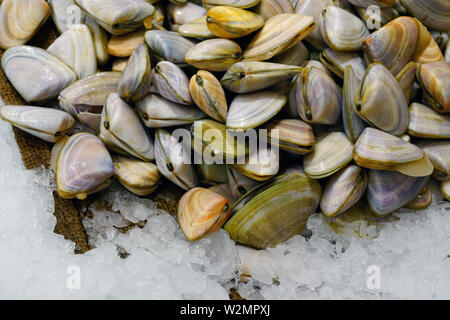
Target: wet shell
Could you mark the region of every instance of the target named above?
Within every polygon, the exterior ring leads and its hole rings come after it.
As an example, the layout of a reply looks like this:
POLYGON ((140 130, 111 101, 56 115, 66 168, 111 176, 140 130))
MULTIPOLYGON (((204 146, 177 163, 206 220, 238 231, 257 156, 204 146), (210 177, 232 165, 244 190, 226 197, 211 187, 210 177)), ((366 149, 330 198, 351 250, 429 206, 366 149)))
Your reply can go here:
POLYGON ((219 81, 215 77, 214 75, 207 71, 199 70, 191 79, 189 85, 189 90, 192 98, 198 107, 210 117, 219 122, 225 123, 227 118, 227 103, 224 91, 219 81))
POLYGON ((105 188, 111 183, 114 172, 114 166, 108 151, 100 139, 93 135, 88 133, 78 133, 66 140, 59 153, 56 164, 56 181, 59 196, 66 199, 77 198, 81 200, 86 199, 87 195, 97 192, 105 188))
POLYGON ((225 71, 232 65, 238 62, 242 59, 242 51, 238 44, 231 40, 227 39, 211 39, 200 42, 186 53, 185 60, 187 63, 199 69, 211 71, 225 71))
POLYGON ((331 48, 327 48, 321 52, 320 57, 320 61, 333 73, 339 77, 343 79, 345 70, 347 66, 351 66, 354 73, 357 78, 361 80, 364 76, 366 69, 365 63, 361 56, 357 53, 349 52, 343 52, 335 51, 331 48))
POLYGON ((209 185, 224 184, 228 187, 227 183, 228 181, 226 166, 223 164, 207 164, 203 162, 200 164, 196 165, 197 171, 199 173, 201 184, 209 185))
POLYGON ((355 99, 358 90, 360 86, 361 81, 357 77, 353 71, 352 66, 347 66, 345 70, 344 77, 343 99, 342 104, 342 108, 343 122, 345 133, 354 144, 362 132, 367 126, 365 122, 355 113, 356 108, 355 99))
POLYGON ((303 160, 303 164, 305 172, 308 176, 314 179, 319 179, 327 177, 338 171, 346 165, 352 160, 354 146, 345 134, 340 132, 331 132, 319 138, 313 152, 305 156, 303 160))
POLYGON ((101 116, 101 124, 99 137, 112 150, 125 155, 130 155, 145 161, 150 161, 154 160, 154 150, 152 141, 134 110, 121 99, 117 93, 111 93, 107 98, 101 116))
POLYGON ((0 118, 8 122, 14 126, 30 134, 52 143, 60 139, 75 125, 75 121, 71 115, 59 110, 48 108, 28 106, 8 105, 0 108, 0 118))
POLYGON ((204 188, 195 188, 184 194, 179 203, 177 216, 181 229, 186 237, 190 241, 196 241, 215 232, 225 223, 229 216, 231 208, 226 198, 216 193, 204 188))
POLYGON ((432 174, 432 166, 428 159, 420 148, 412 144, 397 137, 373 128, 366 128, 360 136, 355 145, 354 158, 355 162, 360 166, 373 169, 398 171, 410 176, 420 177, 432 174))
POLYGON ((435 110, 441 113, 445 113, 450 111, 450 62, 438 62, 434 63, 429 63, 419 66, 417 73, 417 77, 427 99, 431 104, 435 110))
POLYGON ((430 141, 424 140, 417 143, 417 144, 424 152, 428 156, 430 160, 433 165, 434 169, 433 175, 437 180, 444 181, 450 180, 450 141, 430 141))
POLYGON ((203 16, 190 22, 182 25, 178 28, 178 33, 183 36, 187 37, 198 38, 203 38, 208 39, 213 38, 215 37, 213 33, 208 29, 206 21, 206 16, 203 16))
POLYGON ((25 44, 31 39, 36 32, 44 23, 50 15, 50 8, 46 1, 42 0, 3 0, 0 7, 0 47, 4 49, 25 44))
POLYGON ((264 188, 250 192, 233 206, 233 208, 240 207, 224 227, 234 241, 255 248, 262 249, 275 246, 299 234, 304 228, 309 217, 316 209, 320 201, 321 193, 321 187, 317 182, 304 176, 288 179, 277 178, 264 188))
POLYGON ((265 21, 274 16, 285 13, 294 13, 294 9, 292 5, 289 0, 261 0, 256 8, 256 12, 263 17, 265 21))
POLYGON ((316 143, 316 139, 311 126, 307 123, 300 120, 292 119, 284 119, 280 120, 276 119, 269 122, 261 128, 268 130, 267 137, 268 142, 292 154, 303 155, 310 153, 313 149, 316 143))
POLYGON ((264 19, 260 16, 252 12, 238 8, 225 6, 217 6, 208 10, 206 20, 208 29, 217 37, 226 38, 230 39, 243 37, 261 28, 264 24, 264 19))
POLYGON ((426 185, 430 177, 411 177, 397 172, 377 170, 369 170, 369 179, 367 195, 368 200, 371 211, 377 216, 384 217, 390 214, 414 200, 422 191, 426 185))
POLYGON ((268 149, 267 145, 260 145, 256 149, 251 151, 249 155, 244 164, 237 163, 228 165, 234 170, 254 180, 261 181, 265 181, 271 178, 277 174, 279 170, 280 166, 279 150, 272 147, 268 149))
POLYGON ((194 106, 189 106, 177 104, 162 97, 157 94, 148 94, 144 99, 136 103, 138 112, 145 125, 150 128, 157 128, 188 124, 206 117, 206 115, 200 110, 194 106))
POLYGON ((229 109, 226 124, 227 127, 235 130, 240 129, 245 130, 254 128, 268 121, 281 111, 281 110, 287 101, 287 97, 282 94, 272 91, 264 90, 259 92, 237 95, 232 102, 229 109))
POLYGON ((156 165, 150 162, 139 160, 118 155, 112 157, 115 169, 115 177, 126 189, 135 194, 141 196, 146 196, 154 192, 160 184, 160 175, 156 165))
POLYGON ((320 205, 322 213, 328 217, 332 218, 346 211, 358 202, 364 195, 367 187, 368 181, 367 175, 363 169, 355 165, 349 165, 342 169, 330 178, 324 190, 320 205))
POLYGON ((409 203, 404 207, 413 210, 423 210, 427 208, 432 202, 432 197, 433 199, 432 193, 426 186, 425 188, 426 190, 424 191, 415 198, 412 202, 409 203))
POLYGON ((149 92, 151 85, 151 66, 150 57, 147 46, 144 44, 140 44, 130 58, 125 68, 122 73, 118 88, 120 97, 125 100, 130 101, 138 101, 143 99, 149 92))
POLYGON ((127 33, 136 29, 141 26, 146 18, 154 13, 155 9, 151 4, 144 0, 74 0, 78 5, 91 16, 105 29, 112 34, 119 35, 127 33))
POLYGON ((87 16, 85 12, 79 7, 75 4, 74 0, 49 0, 48 2, 51 7, 51 12, 54 23, 60 33, 67 31, 72 25, 77 24, 84 24, 87 16))
POLYGON ((419 35, 419 27, 414 18, 403 16, 392 21, 367 37, 364 41, 364 46, 366 58, 369 63, 376 62, 380 62, 386 66, 392 73, 395 77, 409 62, 411 62, 415 56, 417 40, 419 35))
POLYGON ((10 82, 19 94, 28 102, 43 102, 55 98, 59 93, 63 89, 75 81, 77 77, 73 70, 59 59, 46 51, 37 47, 27 46, 16 46, 5 51, 2 58, 2 68, 10 82))
POLYGON ((162 61, 157 64, 153 70, 153 77, 152 82, 154 86, 158 93, 167 99, 172 101, 176 103, 182 104, 189 105, 193 103, 189 90, 189 80, 183 70, 176 65, 168 61, 162 61))
POLYGON ((191 189, 197 186, 199 183, 195 169, 191 162, 191 157, 190 150, 188 150, 180 143, 176 137, 172 135, 164 129, 158 129, 155 133, 155 160, 161 174, 174 183, 185 190, 191 189))
MULTIPOLYGON (((426 46, 422 51, 417 50, 416 55, 414 59, 415 62, 423 64, 427 63, 444 61, 444 57, 440 48, 432 36, 430 34, 429 39, 429 41, 426 46)), ((426 30, 425 28, 426 32, 429 32, 426 30)))
POLYGON ((262 29, 257 33, 248 46, 243 55, 244 59, 261 61, 270 59, 274 56, 287 50, 299 42, 311 33, 315 29, 316 25, 313 17, 296 14, 281 14, 268 19, 262 29))
POLYGON ((448 201, 450 201, 450 181, 446 181, 441 183, 441 192, 444 198, 448 201))
POLYGON ((357 17, 343 9, 333 6, 328 6, 324 12, 324 22, 321 29, 323 38, 328 45, 333 49, 339 51, 353 51, 360 50, 364 39, 370 34, 365 24, 357 17))
POLYGON ((439 114, 429 107, 418 103, 414 103, 409 107, 410 123, 409 121, 408 132, 409 134, 416 137, 436 139, 450 139, 450 115, 439 114))
POLYGON ((291 94, 296 98, 289 103, 297 105, 298 112, 302 120, 310 123, 331 125, 337 123, 341 118, 342 106, 341 108, 342 93, 332 78, 325 73, 315 67, 306 70, 296 79, 291 88, 294 92, 291 94))
POLYGON ((354 7, 361 18, 366 24, 367 28, 373 30, 385 25, 399 16, 398 11, 392 7, 380 8, 379 15, 378 17, 378 12, 365 8, 359 7, 354 7))
POLYGON ((401 4, 407 9, 409 13, 419 19, 424 24, 429 27, 433 29, 442 31, 446 31, 450 30, 450 3, 446 0, 401 0, 401 4))
POLYGON ((128 62, 128 58, 123 58, 121 59, 116 59, 112 64, 112 68, 111 68, 113 72, 123 72, 128 62))
POLYGON ((366 8, 372 5, 376 5, 382 8, 386 7, 390 7, 394 5, 395 4, 395 0, 348 0, 348 2, 358 7, 366 8))
POLYGON ((191 2, 187 2, 182 5, 175 5, 170 2, 167 6, 167 14, 170 26, 172 31, 178 31, 179 27, 184 24, 188 23, 205 15, 207 11, 200 5, 191 2))
POLYGON ((256 6, 259 2, 261 0, 202 0, 203 6, 208 9, 209 9, 216 6, 225 6, 241 8, 241 9, 250 8, 256 6))
POLYGON ((200 155, 206 163, 216 163, 221 164, 225 160, 232 160, 236 163, 244 163, 245 158, 249 152, 248 148, 245 142, 245 134, 239 135, 239 132, 235 133, 228 131, 224 124, 208 119, 194 122, 191 128, 192 142, 192 146, 197 156, 200 155))
POLYGON ((186 54, 189 50, 195 46, 195 43, 181 36, 176 32, 157 30, 151 30, 146 32, 145 36, 145 40, 150 49, 152 57, 156 61, 168 61, 180 66, 186 65, 185 58, 186 54))
POLYGON ((89 27, 92 34, 96 53, 97 59, 98 64, 104 66, 109 60, 110 56, 107 50, 108 41, 109 41, 107 33, 103 28, 98 25, 93 18, 88 16, 85 23, 89 27))
POLYGON ((101 72, 85 78, 74 83, 63 90, 58 97, 59 106, 64 110, 68 112, 82 123, 97 133, 100 131, 101 113, 108 94, 118 91, 118 84, 122 73, 116 72, 101 72))
POLYGON ((274 63, 253 61, 241 61, 230 67, 222 78, 221 83, 224 88, 236 93, 245 93, 257 91, 271 86, 283 80, 285 80, 303 71, 304 68, 296 66, 292 66, 274 63))
POLYGON ((139 45, 145 41, 145 37, 146 29, 142 28, 125 35, 111 37, 108 43, 107 48, 108 53, 114 56, 121 57, 129 57, 136 49, 139 45))
POLYGON ((60 59, 74 70, 80 80, 97 72, 97 59, 96 50, 90 29, 85 25, 79 24, 73 26, 56 39, 48 48, 47 51, 60 59))
POLYGON ((416 79, 417 64, 413 62, 412 62, 408 64, 397 74, 396 78, 404 94, 407 104, 411 101, 414 89, 415 77, 416 79))
POLYGON ((404 94, 398 82, 394 77, 389 70, 379 63, 376 63, 369 66, 364 77, 359 91, 356 98, 355 112, 368 123, 393 135, 400 135, 406 132, 409 121, 408 108, 404 94))

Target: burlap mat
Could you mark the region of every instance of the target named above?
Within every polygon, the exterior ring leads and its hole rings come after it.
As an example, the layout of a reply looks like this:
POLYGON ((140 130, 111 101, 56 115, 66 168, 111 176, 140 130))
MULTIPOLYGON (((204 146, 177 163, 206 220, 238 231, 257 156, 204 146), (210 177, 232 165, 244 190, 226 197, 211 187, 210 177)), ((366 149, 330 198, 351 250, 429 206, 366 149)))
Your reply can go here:
MULTIPOLYGON (((82 216, 78 209, 80 206, 77 200, 68 200, 60 198, 55 191, 54 196, 55 203, 54 214, 57 219, 57 223, 54 230, 55 233, 62 235, 67 239, 72 240, 76 245, 75 253, 83 253, 89 250, 88 238, 82 223, 82 216)), ((19 148, 24 165, 27 169, 31 169, 43 166, 48 168, 50 164, 52 145, 14 127, 13 130, 16 142, 19 148)), ((151 199, 157 202, 158 208, 166 211, 173 215, 176 214, 176 209, 177 201, 181 196, 181 191, 172 186, 166 182, 161 186, 156 194, 151 195, 151 199)), ((27 44, 45 49, 58 37, 58 33, 51 18, 49 19, 31 41, 27 44)), ((0 66, 0 95, 6 105, 22 105, 26 104, 25 102, 10 84, 0 66)), ((3 54, 3 50, 0 50, 0 61, 3 54)))

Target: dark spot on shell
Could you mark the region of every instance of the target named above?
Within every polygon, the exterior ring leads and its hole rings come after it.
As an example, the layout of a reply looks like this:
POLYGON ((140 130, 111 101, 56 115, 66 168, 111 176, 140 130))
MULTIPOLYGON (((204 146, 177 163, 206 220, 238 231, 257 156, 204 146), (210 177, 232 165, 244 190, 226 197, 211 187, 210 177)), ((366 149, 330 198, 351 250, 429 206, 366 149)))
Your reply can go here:
POLYGON ((109 130, 110 129, 110 125, 109 121, 104 121, 103 124, 106 130, 109 130))
POLYGON ((170 163, 172 162, 167 162, 166 166, 169 171, 172 172, 174 171, 174 168, 172 164, 170 163))

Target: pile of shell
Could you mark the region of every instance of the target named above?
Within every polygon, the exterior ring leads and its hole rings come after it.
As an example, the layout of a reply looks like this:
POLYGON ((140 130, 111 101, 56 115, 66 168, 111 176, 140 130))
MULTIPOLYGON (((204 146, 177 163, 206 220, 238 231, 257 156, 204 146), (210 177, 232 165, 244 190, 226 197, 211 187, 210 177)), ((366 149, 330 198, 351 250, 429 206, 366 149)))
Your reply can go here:
POLYGON ((347 211, 359 203, 367 203, 374 217, 385 217, 403 206, 419 210, 429 206, 432 196, 427 186, 431 177, 442 182, 442 193, 448 201, 450 193, 450 44, 447 40, 450 27, 450 0, 208 0, 187 2, 182 0, 39 0, 3 0, 0 9, 0 47, 7 49, 3 56, 2 67, 11 83, 29 105, 1 107, 0 117, 19 128, 54 144, 52 168, 56 171, 57 187, 60 197, 82 199, 109 186, 115 178, 135 195, 146 196, 157 189, 163 176, 187 191, 179 202, 178 221, 188 240, 195 241, 223 227, 236 242, 255 248, 272 247, 302 232, 307 220, 319 207, 324 216, 337 223, 368 217, 367 212, 344 219, 347 211), (62 35, 46 50, 25 45, 50 15, 62 35), (255 153, 248 149, 248 140, 218 138, 233 130, 238 137, 255 128, 269 130, 255 153), (207 154, 220 161, 192 165, 192 158, 207 154), (187 137, 179 136, 180 128, 189 129, 187 137), (269 161, 257 161, 263 153, 269 161), (241 160, 222 164, 224 159, 241 160))

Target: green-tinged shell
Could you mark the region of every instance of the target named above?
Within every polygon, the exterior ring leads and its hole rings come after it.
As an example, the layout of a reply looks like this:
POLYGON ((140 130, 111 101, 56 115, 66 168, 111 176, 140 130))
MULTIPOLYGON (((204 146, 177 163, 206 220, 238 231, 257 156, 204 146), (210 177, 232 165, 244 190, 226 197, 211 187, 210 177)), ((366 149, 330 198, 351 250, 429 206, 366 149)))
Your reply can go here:
POLYGON ((178 33, 183 36, 187 37, 204 39, 208 39, 213 38, 215 37, 213 33, 208 29, 206 21, 206 15, 205 15, 190 22, 182 25, 178 28, 178 33))
POLYGON ((292 110, 296 106, 301 119, 309 123, 330 125, 337 124, 341 118, 342 106, 341 108, 342 98, 342 94, 340 89, 331 77, 317 68, 314 67, 310 68, 306 68, 302 74, 294 80, 290 90, 291 90, 290 96, 294 98, 289 101, 292 106, 292 110))
POLYGON ((450 181, 443 181, 445 182, 441 182, 441 192, 444 198, 448 201, 450 201, 450 181))
POLYGON ((438 113, 446 113, 450 111, 450 62, 436 62, 434 63, 429 63, 420 65, 417 71, 417 77, 427 100, 438 113))
POLYGON ((143 21, 154 13, 155 9, 151 4, 144 0, 75 0, 75 3, 78 5, 98 22, 105 29, 112 34, 119 35, 127 33, 134 30, 143 25, 143 21))
POLYGON ((157 92, 165 98, 179 104, 189 105, 193 103, 189 90, 189 80, 183 70, 175 64, 168 61, 160 61, 153 70, 152 82, 157 92))
POLYGON ((314 149, 314 150, 303 158, 303 164, 305 172, 308 176, 314 179, 319 179, 327 177, 338 171, 352 161, 354 147, 352 143, 344 133, 340 132, 332 132, 320 137, 319 137, 314 149))
POLYGON ((220 83, 214 75, 207 71, 199 70, 191 79, 189 85, 189 91, 196 105, 210 117, 219 122, 225 123, 227 118, 227 103, 224 91, 220 83))
POLYGON ((271 178, 277 174, 280 167, 279 150, 272 147, 270 148, 264 145, 259 145, 256 150, 251 150, 248 157, 243 164, 238 163, 236 164, 229 164, 228 166, 234 170, 254 180, 259 181, 265 181, 271 178))
POLYGON ((351 141, 355 143, 358 138, 367 125, 355 112, 356 105, 355 104, 355 100, 361 81, 357 77, 353 71, 353 69, 350 65, 345 68, 342 108, 343 122, 345 132, 351 141))
POLYGON ((125 100, 130 101, 141 101, 148 93, 151 86, 151 65, 149 52, 147 46, 144 44, 140 44, 130 58, 125 68, 122 73, 118 88, 120 97, 125 100))
POLYGON ((412 62, 408 64, 397 74, 396 78, 404 94, 407 103, 408 105, 411 100, 413 95, 414 89, 415 77, 416 79, 417 64, 413 62, 412 62))
POLYGON ((222 161, 229 159, 241 161, 245 158, 249 151, 245 141, 245 133, 228 131, 225 125, 215 121, 207 119, 209 120, 200 120, 194 122, 191 129, 192 141, 192 146, 197 155, 202 155, 204 160, 207 163, 223 163, 222 161))
POLYGON ((158 62, 161 61, 168 61, 180 66, 186 66, 185 57, 188 51, 195 46, 194 42, 181 36, 176 32, 160 30, 150 30, 145 33, 145 41, 149 47, 152 57, 152 61, 158 62))
POLYGON ((387 68, 378 62, 369 66, 362 81, 360 89, 356 97, 355 113, 373 126, 378 128, 393 135, 401 135, 406 132, 409 121, 408 106, 402 90, 398 82, 387 68))
POLYGON ((207 27, 215 36, 230 39, 243 37, 261 28, 264 24, 264 19, 260 16, 252 12, 238 8, 225 6, 217 6, 208 10, 206 18, 207 27))
POLYGON ((278 55, 274 57, 272 61, 276 63, 284 64, 288 65, 299 66, 303 64, 309 57, 309 53, 307 47, 301 42, 300 42, 295 45, 289 49, 278 55))
POLYGON ((241 61, 230 67, 222 78, 221 83, 224 88, 236 93, 245 93, 257 91, 271 86, 283 80, 285 80, 303 71, 302 67, 286 65, 274 63, 254 61, 241 61))
POLYGON ((408 128, 408 133, 413 136, 417 137, 435 139, 450 139, 450 115, 439 114, 431 108, 419 103, 412 103, 409 109, 409 114, 410 120, 408 128))
POLYGON ((363 78, 366 70, 365 62, 359 54, 354 52, 345 52, 335 51, 331 48, 327 48, 320 53, 320 61, 334 74, 343 79, 345 70, 347 66, 351 66, 356 77, 360 80, 363 78))
POLYGON ((157 129, 155 133, 155 161, 161 174, 174 183, 185 190, 189 190, 198 186, 199 182, 194 166, 191 162, 190 150, 187 150, 178 140, 174 135, 163 129, 157 129))
POLYGON ((0 6, 0 48, 5 49, 27 43, 45 22, 50 15, 50 8, 46 1, 42 0, 23 0, 19 1, 13 0, 3 0, 0 6))
POLYGON ((259 182, 236 171, 228 167, 227 168, 228 184, 231 193, 236 200, 240 198, 244 195, 250 190, 257 186, 259 182))
POLYGON ((61 91, 75 81, 78 78, 74 71, 61 60, 41 48, 29 46, 16 46, 4 51, 2 58, 2 68, 4 72, 11 84, 16 90, 28 103, 33 102, 44 102, 56 98, 61 91))
POLYGON ((288 179, 282 176, 275 179, 262 188, 257 188, 249 192, 236 203, 232 208, 238 208, 236 212, 224 227, 232 239, 239 243, 255 248, 262 249, 275 246, 299 234, 303 230, 310 215, 314 213, 319 203, 322 191, 319 183, 304 176, 300 176, 288 179))
POLYGON ((267 141, 283 150, 296 155, 304 155, 312 152, 316 143, 316 139, 312 128, 308 123, 295 119, 274 119, 263 126, 262 129, 267 129, 267 141))
POLYGON ((233 100, 230 106, 226 122, 227 127, 235 130, 239 129, 246 130, 255 128, 268 121, 281 111, 281 110, 287 101, 287 97, 277 92, 265 90, 256 92, 237 95, 233 100))
POLYGON ((371 211, 377 216, 381 217, 385 217, 414 200, 422 191, 430 179, 428 176, 422 177, 411 177, 397 172, 377 170, 369 170, 369 179, 367 197, 371 211))
POLYGON ((398 171, 406 175, 417 177, 428 176, 432 174, 433 168, 432 164, 420 148, 402 139, 384 132, 380 130, 368 127, 364 130, 355 144, 355 149, 353 157, 356 163, 360 166, 372 169, 398 171))
POLYGON ((64 110, 68 112, 79 120, 83 124, 98 133, 100 130, 100 119, 104 104, 108 95, 118 91, 118 85, 122 74, 118 72, 101 72, 80 80, 67 87, 60 93, 58 98, 59 106, 64 110))
POLYGON ((244 9, 253 7, 257 5, 260 1, 261 0, 202 0, 202 3, 205 8, 209 9, 216 6, 226 6, 239 8, 244 9))
POLYGON ((439 141, 424 140, 417 142, 417 146, 421 148, 428 157, 433 165, 434 169, 433 176, 436 180, 445 181, 450 180, 450 140, 439 141))
POLYGON ((111 157, 102 141, 94 135, 87 133, 78 133, 65 140, 59 147, 57 151, 56 170, 56 183, 59 196, 68 199, 76 198, 82 200, 86 199, 88 195, 104 189, 112 182, 112 178, 114 174, 114 166, 111 157))
POLYGON ((130 155, 145 161, 150 161, 154 160, 154 150, 153 143, 145 128, 137 115, 132 108, 121 99, 117 93, 110 93, 107 98, 101 116, 101 122, 99 138, 112 150, 125 155, 130 155))
POLYGON ((199 69, 218 72, 221 71, 225 71, 232 65, 238 62, 242 59, 242 51, 238 44, 231 40, 227 39, 211 39, 200 42, 188 51, 185 56, 185 61, 189 64, 199 69))
POLYGON ((136 103, 137 110, 142 120, 147 127, 154 128, 167 127, 188 124, 206 117, 204 113, 195 106, 189 106, 178 104, 164 98, 157 94, 150 93, 142 100, 136 103))
POLYGON ((446 0, 401 0, 401 4, 406 8, 409 13, 419 19, 422 23, 431 28, 437 30, 446 31, 450 30, 450 3, 446 0))
POLYGON ((395 77, 409 62, 413 61, 416 51, 417 41, 419 34, 419 27, 415 19, 410 17, 402 16, 392 21, 368 36, 364 41, 365 56, 368 63, 379 62, 385 65, 392 73, 395 77))
POLYGON ((286 14, 288 13, 274 16, 266 21, 263 28, 256 34, 244 52, 243 57, 247 60, 255 60, 260 61, 267 60, 287 50, 299 42, 311 33, 315 29, 316 25, 313 17, 296 14, 286 14))
POLYGON ((345 10, 334 6, 328 6, 324 12, 324 21, 322 29, 321 27, 322 36, 326 43, 333 49, 339 51, 356 51, 361 49, 364 39, 370 34, 365 24, 357 17, 345 10))
POLYGON ((50 108, 14 105, 7 105, 0 108, 0 119, 8 122, 12 125, 28 133, 46 141, 53 143, 60 139, 71 129, 75 126, 75 120, 71 115, 63 111, 50 108))
POLYGON ((278 15, 285 13, 294 13, 294 9, 292 5, 289 0, 261 0, 256 8, 256 12, 263 17, 265 21, 266 21, 272 17, 278 15))
POLYGON ((228 182, 227 172, 225 164, 207 164, 203 162, 200 164, 196 165, 198 174, 199 172, 200 181, 204 184, 208 185, 223 184, 228 182))
POLYGON ((146 30, 145 28, 141 28, 125 35, 117 36, 112 36, 108 42, 107 49, 108 53, 114 56, 119 57, 129 57, 135 51, 139 44, 144 43, 146 30))
POLYGON ((327 183, 320 203, 321 211, 327 217, 332 218, 348 210, 360 200, 365 193, 367 187, 368 179, 367 175, 363 169, 355 165, 349 165, 342 169, 331 177, 327 183))
POLYGON ((228 218, 230 213, 230 206, 226 198, 210 190, 203 188, 194 188, 183 195, 179 202, 177 217, 181 230, 189 241, 196 241, 215 232, 221 228, 228 218))
POLYGON ((146 196, 154 192, 160 184, 160 175, 157 166, 153 163, 117 155, 112 156, 115 169, 115 177, 126 189, 135 194, 141 196, 146 196))

